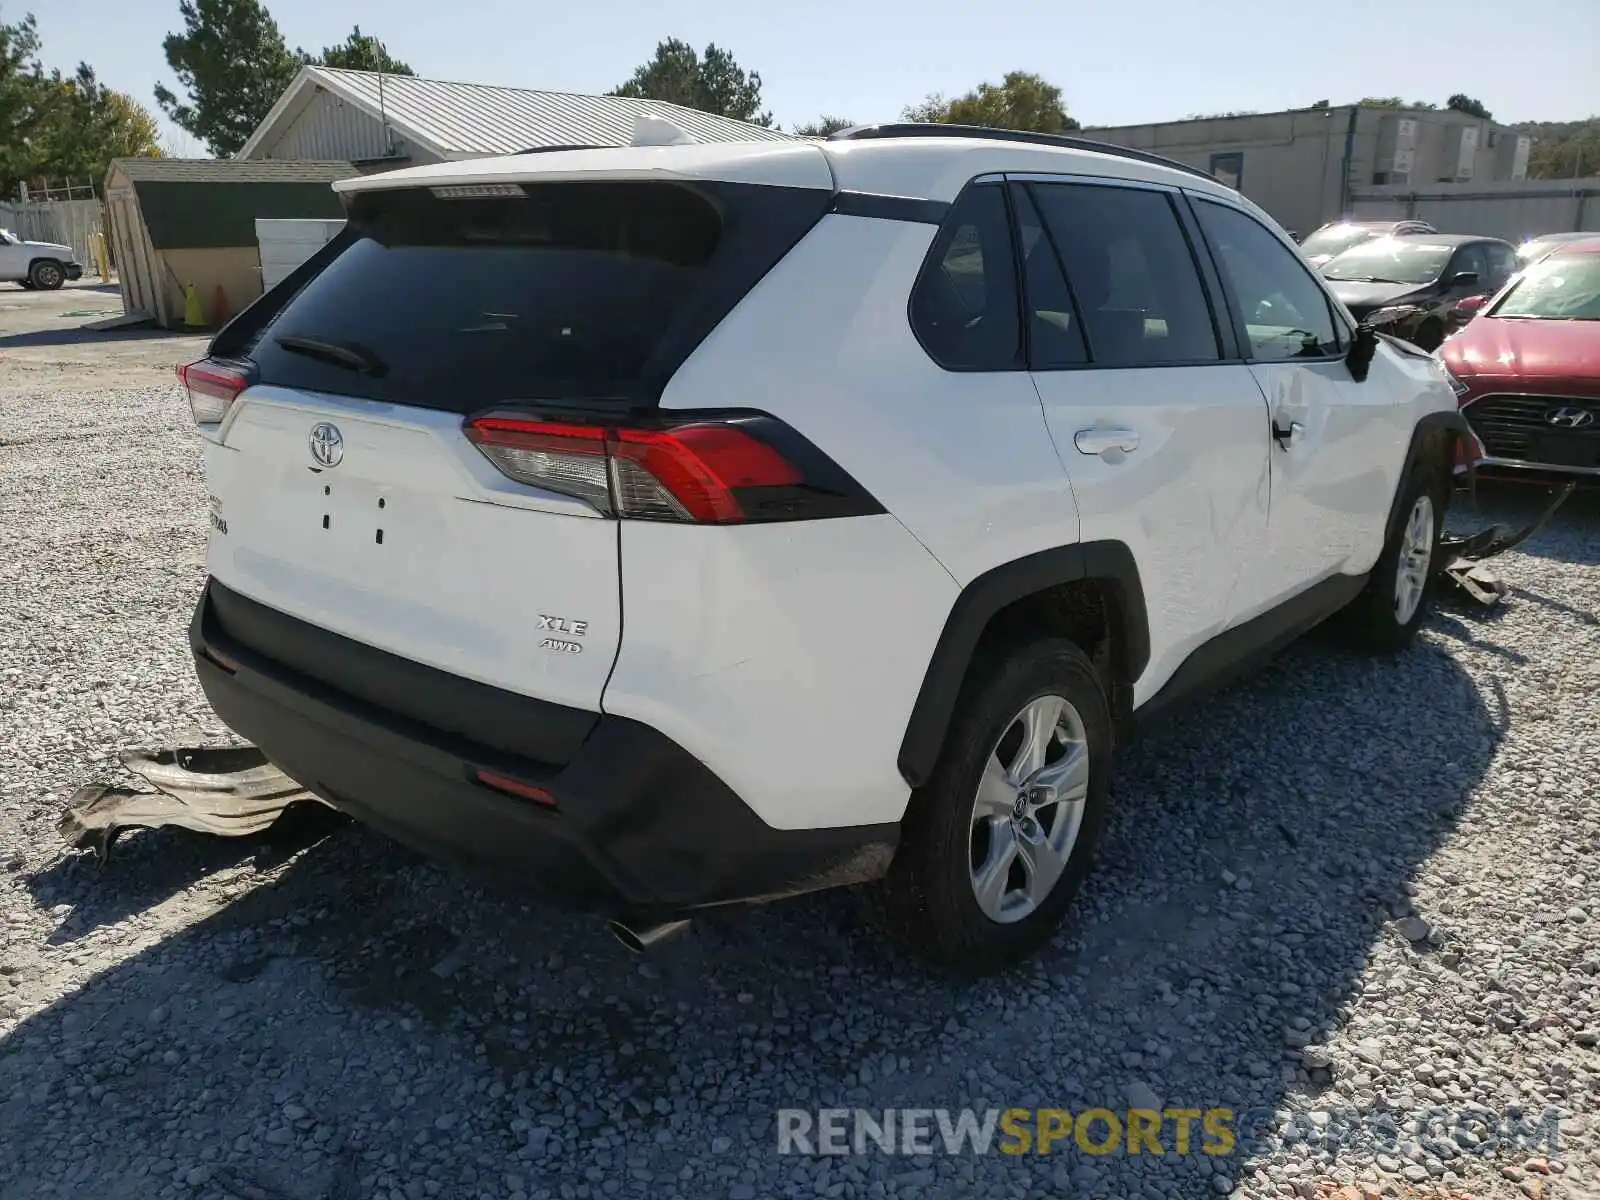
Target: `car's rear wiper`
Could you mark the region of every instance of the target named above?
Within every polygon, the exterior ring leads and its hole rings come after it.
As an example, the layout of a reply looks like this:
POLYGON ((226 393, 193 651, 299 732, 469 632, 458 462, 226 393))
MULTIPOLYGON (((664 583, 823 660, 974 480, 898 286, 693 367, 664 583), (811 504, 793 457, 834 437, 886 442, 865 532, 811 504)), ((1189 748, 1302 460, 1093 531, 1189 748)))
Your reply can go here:
POLYGON ((373 351, 353 343, 337 342, 286 334, 275 337, 274 342, 285 351, 304 355, 332 365, 358 371, 373 377, 380 377, 387 373, 388 364, 373 351))

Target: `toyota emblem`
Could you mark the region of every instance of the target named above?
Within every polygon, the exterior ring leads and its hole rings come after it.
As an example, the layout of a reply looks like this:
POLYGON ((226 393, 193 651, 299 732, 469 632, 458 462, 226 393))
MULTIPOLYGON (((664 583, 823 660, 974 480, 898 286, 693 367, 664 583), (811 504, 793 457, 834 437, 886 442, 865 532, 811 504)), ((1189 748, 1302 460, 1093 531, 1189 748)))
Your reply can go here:
POLYGON ((311 455, 317 464, 324 468, 337 467, 342 460, 344 449, 342 434, 336 426, 326 421, 317 424, 310 430, 309 445, 311 455))
POLYGON ((1595 419, 1594 413, 1584 408, 1569 406, 1565 406, 1547 413, 1546 420, 1548 424, 1564 428, 1577 429, 1591 425, 1595 419))

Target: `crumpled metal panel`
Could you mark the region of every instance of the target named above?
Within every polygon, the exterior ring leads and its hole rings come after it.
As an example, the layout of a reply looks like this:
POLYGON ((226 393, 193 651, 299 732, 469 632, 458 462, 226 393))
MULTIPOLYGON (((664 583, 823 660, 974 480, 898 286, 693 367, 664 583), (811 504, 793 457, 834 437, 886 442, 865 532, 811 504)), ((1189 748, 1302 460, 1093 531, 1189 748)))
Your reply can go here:
POLYGON ((1439 540, 1438 551, 1444 563, 1442 574, 1461 592, 1486 607, 1494 607, 1510 592, 1509 586, 1493 569, 1483 565, 1485 560, 1503 553, 1519 545, 1540 530, 1573 493, 1577 481, 1570 481, 1555 493, 1550 503, 1535 520, 1520 530, 1511 532, 1498 525, 1465 536, 1447 535, 1439 540))
POLYGON ((149 793, 91 783, 76 791, 58 824, 59 833, 75 848, 90 849, 104 860, 117 836, 127 828, 177 826, 216 836, 235 837, 260 833, 273 824, 290 804, 320 800, 276 767, 255 747, 179 748, 127 750, 120 755, 123 766, 158 790, 149 793))

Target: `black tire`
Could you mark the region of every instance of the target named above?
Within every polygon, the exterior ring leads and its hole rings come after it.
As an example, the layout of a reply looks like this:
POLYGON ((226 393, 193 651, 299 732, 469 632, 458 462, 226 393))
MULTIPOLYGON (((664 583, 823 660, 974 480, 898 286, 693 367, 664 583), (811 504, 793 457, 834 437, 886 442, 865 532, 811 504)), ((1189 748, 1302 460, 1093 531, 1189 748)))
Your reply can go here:
MULTIPOLYGON (((875 886, 879 916, 892 937, 926 960, 962 975, 983 975, 1015 965, 1049 940, 1090 869, 1094 848, 1105 820, 1113 734, 1105 689, 1086 655, 1068 639, 1045 638, 997 653, 976 664, 958 700, 945 745, 930 781, 913 793, 902 826, 900 846, 887 877, 875 886), (1053 727, 1058 732, 1076 716, 1087 758, 1087 778, 1077 830, 1058 878, 1045 896, 1020 918, 1003 922, 988 915, 977 901, 973 858, 976 841, 992 836, 974 823, 978 786, 993 758, 1006 750, 1004 740, 1022 729, 1016 720, 1032 701, 1052 696, 1065 700, 1072 711, 1053 727)), ((1034 836, 1051 836, 1068 807, 1039 808, 1037 821, 1023 813, 1011 821, 1009 839, 1030 826, 1034 836)), ((1024 879, 1031 878, 1034 846, 1020 861, 1024 879)), ((1003 856, 998 845, 989 849, 997 863, 1003 856)), ((1008 867, 1004 879, 1015 878, 1008 867)))
POLYGON ((65 274, 61 264, 53 260, 39 260, 32 264, 29 275, 29 282, 37 289, 47 291, 59 290, 65 281, 65 274))
POLYGON ((1378 654, 1394 654, 1407 647, 1413 640, 1430 607, 1434 581, 1442 565, 1438 550, 1449 495, 1448 476, 1442 465, 1417 464, 1406 484, 1398 506, 1400 517, 1395 529, 1390 535, 1362 593, 1340 615, 1339 625, 1349 644, 1357 650, 1378 654), (1408 535, 1413 515, 1424 497, 1431 511, 1432 529, 1427 562, 1422 571, 1421 592, 1408 614, 1397 588, 1403 562, 1415 563, 1415 556, 1408 553, 1408 535))
POLYGON ((20 288, 24 290, 34 290, 34 285, 30 280, 25 279, 17 281, 20 288))
POLYGON ((1423 322, 1418 329, 1414 344, 1423 350, 1431 352, 1439 347, 1444 339, 1445 332, 1443 323, 1435 318, 1429 318, 1423 322))

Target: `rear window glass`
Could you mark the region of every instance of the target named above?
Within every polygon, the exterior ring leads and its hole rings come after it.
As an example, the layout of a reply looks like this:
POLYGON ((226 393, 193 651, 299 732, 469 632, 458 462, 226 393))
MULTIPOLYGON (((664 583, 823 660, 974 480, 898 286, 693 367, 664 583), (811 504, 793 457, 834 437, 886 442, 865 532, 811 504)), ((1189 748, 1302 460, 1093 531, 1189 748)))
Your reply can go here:
POLYGON ((468 413, 496 403, 536 400, 651 402, 683 357, 820 215, 826 194, 731 185, 721 205, 698 190, 669 184, 596 183, 521 185, 521 194, 457 198, 422 189, 369 193, 356 198, 344 249, 239 349, 256 363, 262 382, 468 413), (751 192, 792 194, 762 206, 769 221, 731 266, 719 269, 729 216, 751 192))

